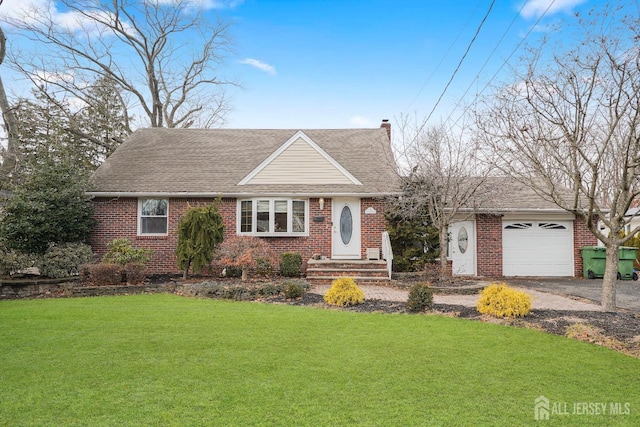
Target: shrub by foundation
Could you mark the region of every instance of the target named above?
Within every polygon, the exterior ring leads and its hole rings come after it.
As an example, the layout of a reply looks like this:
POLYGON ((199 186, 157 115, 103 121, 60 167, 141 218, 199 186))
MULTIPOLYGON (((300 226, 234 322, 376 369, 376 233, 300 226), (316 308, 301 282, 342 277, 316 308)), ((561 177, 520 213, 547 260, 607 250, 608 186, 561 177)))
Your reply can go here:
POLYGON ((477 304, 477 310, 482 314, 488 314, 497 317, 506 317, 510 318, 523 317, 527 315, 531 308, 531 299, 530 295, 524 292, 515 290, 504 283, 496 284, 495 283, 490 285, 481 292, 480 298, 477 304))
POLYGON ((122 268, 119 264, 102 262, 91 266, 90 272, 91 282, 95 285, 100 286, 117 285, 122 282, 122 268))
POLYGON ((0 277, 9 277, 21 270, 31 267, 34 262, 34 255, 26 254, 20 252, 8 249, 0 241, 0 277))
POLYGON ((115 263, 124 266, 129 263, 144 263, 148 262, 152 253, 151 249, 139 248, 133 247, 131 241, 126 238, 119 238, 107 243, 107 248, 108 250, 102 258, 102 262, 109 263, 115 263))
POLYGON ((281 254, 280 265, 280 274, 285 277, 299 277, 301 273, 302 265, 302 257, 299 253, 293 252, 287 252, 281 254))
POLYGON ((80 275, 80 266, 93 261, 94 257, 90 246, 82 243, 64 243, 62 244, 51 244, 43 255, 39 256, 36 261, 36 265, 42 275, 52 278, 60 278, 80 275))
POLYGON ((146 279, 146 275, 144 273, 145 265, 141 263, 127 263, 124 268, 125 281, 130 284, 140 284, 146 279))
POLYGON ((423 312, 427 309, 431 308, 433 304, 433 293, 428 283, 417 283, 410 288, 408 296, 407 307, 408 311, 413 312, 423 312))
POLYGON ((360 304, 364 301, 364 294, 360 288, 357 285, 354 279, 346 277, 341 277, 333 281, 331 287, 324 296, 325 302, 331 305, 342 306, 350 306, 360 304))
POLYGON ((242 268, 237 266, 231 265, 224 267, 223 272, 225 277, 235 278, 236 277, 241 277, 242 275, 242 268))

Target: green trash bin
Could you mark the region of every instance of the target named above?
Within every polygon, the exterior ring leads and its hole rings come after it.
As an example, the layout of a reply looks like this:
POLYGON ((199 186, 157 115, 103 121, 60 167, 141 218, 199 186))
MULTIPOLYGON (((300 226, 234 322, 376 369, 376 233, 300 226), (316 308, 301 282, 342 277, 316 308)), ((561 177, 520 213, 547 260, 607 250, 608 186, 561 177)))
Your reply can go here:
MULTIPOLYGON (((604 275, 606 260, 606 250, 604 247, 590 246, 581 247, 581 253, 583 261, 583 277, 591 279, 602 278, 604 275)), ((637 274, 634 270, 634 262, 636 258, 636 254, 637 248, 633 247, 620 247, 619 253, 618 272, 617 276, 618 280, 637 280, 637 274)))
POLYGON ((604 275, 606 260, 606 250, 604 247, 590 246, 585 246, 581 248, 581 253, 583 261, 583 274, 584 278, 594 279, 597 278, 602 278, 604 275))
POLYGON ((636 258, 636 254, 637 248, 633 247, 620 247, 619 253, 618 274, 618 279, 629 280, 636 280, 637 276, 634 277, 634 262, 636 258))

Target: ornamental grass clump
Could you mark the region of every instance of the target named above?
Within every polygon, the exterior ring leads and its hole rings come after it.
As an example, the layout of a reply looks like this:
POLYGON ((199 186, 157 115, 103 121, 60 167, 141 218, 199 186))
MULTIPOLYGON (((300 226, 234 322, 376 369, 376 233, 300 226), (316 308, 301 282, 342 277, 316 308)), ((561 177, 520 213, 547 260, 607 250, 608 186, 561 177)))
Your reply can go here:
POLYGON ((407 306, 407 310, 414 313, 419 312, 423 312, 427 309, 431 308, 433 304, 433 293, 428 283, 417 283, 411 287, 408 294, 407 306))
POLYGON ((506 317, 509 318, 523 317, 527 315, 531 308, 531 296, 523 291, 518 291, 508 286, 504 283, 497 284, 495 283, 490 285, 481 292, 480 298, 477 304, 477 310, 482 314, 486 314, 502 318, 506 317))
POLYGON ((351 306, 361 304, 364 300, 364 294, 360 288, 357 285, 354 279, 346 277, 341 277, 333 281, 331 287, 324 296, 325 302, 331 305, 342 306, 351 306))

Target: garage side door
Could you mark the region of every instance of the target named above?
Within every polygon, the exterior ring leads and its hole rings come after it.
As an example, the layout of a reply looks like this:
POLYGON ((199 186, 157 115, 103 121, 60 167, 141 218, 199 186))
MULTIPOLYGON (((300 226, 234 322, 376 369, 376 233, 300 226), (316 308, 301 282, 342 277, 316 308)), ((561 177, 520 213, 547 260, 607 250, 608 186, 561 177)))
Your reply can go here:
POLYGON ((574 276, 573 236, 573 226, 572 221, 503 221, 503 276, 574 276))

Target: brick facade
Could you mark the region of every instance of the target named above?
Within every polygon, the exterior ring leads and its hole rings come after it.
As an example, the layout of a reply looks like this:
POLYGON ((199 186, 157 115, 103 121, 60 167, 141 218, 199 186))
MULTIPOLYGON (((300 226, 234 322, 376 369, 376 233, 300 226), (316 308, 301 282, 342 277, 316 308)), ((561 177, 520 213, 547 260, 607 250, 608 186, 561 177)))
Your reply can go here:
POLYGON ((477 244, 476 250, 477 254, 477 272, 478 276, 502 276, 503 272, 502 263, 503 259, 502 244, 502 215, 476 215, 476 222, 477 244))
MULTIPOLYGON (((106 251, 106 244, 117 238, 128 238, 135 247, 152 249, 153 253, 148 266, 148 273, 154 274, 179 272, 175 252, 177 245, 177 231, 178 222, 189 206, 194 207, 204 206, 215 202, 213 198, 169 198, 168 217, 168 236, 137 236, 138 198, 94 198, 96 224, 89 242, 100 258, 106 251)), ((309 236, 299 237, 263 237, 277 253, 292 251, 300 253, 305 261, 315 254, 331 257, 332 218, 331 199, 325 198, 323 210, 320 210, 319 198, 311 198, 309 202, 309 236)), ((365 197, 361 202, 361 250, 362 258, 366 257, 366 249, 374 247, 382 248, 381 234, 385 229, 384 213, 385 201, 365 197)), ((225 240, 236 235, 236 198, 223 198, 219 208, 225 224, 225 240)))
MULTIPOLYGON (((585 220, 581 217, 576 217, 573 228, 574 250, 574 268, 575 266, 574 275, 577 277, 582 277, 583 273, 583 263, 581 253, 581 248, 584 246, 596 246, 598 241, 596 237, 588 229, 585 220)), ((596 219, 594 223, 598 222, 596 219)))
MULTIPOLYGON (((500 277, 503 275, 502 225, 502 217, 499 215, 476 215, 477 244, 477 276, 500 277)), ((584 220, 580 217, 576 217, 573 223, 574 270, 574 276, 578 277, 582 276, 582 270, 583 264, 580 249, 587 244, 592 246, 597 244, 597 240, 593 234, 589 231, 584 220)))

